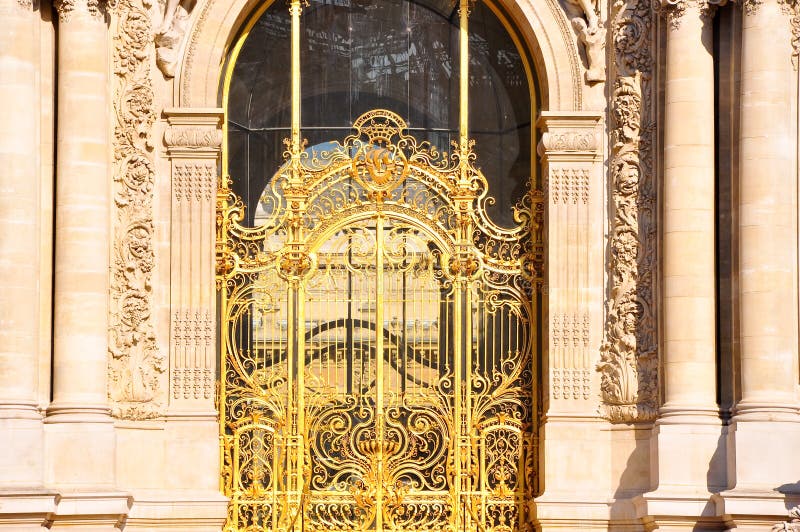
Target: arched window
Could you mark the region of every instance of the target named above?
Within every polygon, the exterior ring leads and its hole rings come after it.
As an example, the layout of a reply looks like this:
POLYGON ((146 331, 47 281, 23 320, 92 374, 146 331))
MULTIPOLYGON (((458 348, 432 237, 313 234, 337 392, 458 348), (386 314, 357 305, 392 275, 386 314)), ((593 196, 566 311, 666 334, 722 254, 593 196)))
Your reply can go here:
MULTIPOLYGON (((301 16, 301 132, 311 145, 345 137, 360 114, 377 108, 387 109, 403 117, 416 139, 427 140, 446 152, 458 138, 459 118, 459 23, 457 3, 452 0, 346 0, 312 0, 301 16)), ((505 226, 513 226, 510 207, 520 200, 535 169, 532 135, 533 91, 530 63, 520 42, 498 6, 481 1, 473 6, 469 19, 469 137, 475 141, 477 164, 490 182, 491 194, 497 201, 487 208, 495 221, 505 226)), ((227 126, 227 171, 233 181, 233 187, 254 216, 254 208, 266 183, 283 163, 284 141, 291 133, 291 18, 284 2, 276 0, 256 16, 232 61, 226 94, 227 126)))
POLYGON ((345 530, 522 529, 534 487, 534 435, 536 423, 535 306, 530 284, 534 90, 528 57, 502 8, 486 0, 293 0, 265 5, 251 18, 230 55, 223 90, 226 117, 224 201, 219 205, 218 236, 222 371, 220 389, 225 489, 231 500, 230 530, 252 527, 345 530))

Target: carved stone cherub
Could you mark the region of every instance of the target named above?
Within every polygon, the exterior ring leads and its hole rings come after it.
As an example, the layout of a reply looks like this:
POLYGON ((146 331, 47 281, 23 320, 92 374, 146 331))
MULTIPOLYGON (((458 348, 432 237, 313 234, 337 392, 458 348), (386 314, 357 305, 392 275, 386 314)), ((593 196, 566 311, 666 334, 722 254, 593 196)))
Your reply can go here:
POLYGON ((571 19, 573 27, 585 49, 587 62, 586 80, 591 83, 605 80, 605 43, 606 31, 599 19, 597 7, 597 0, 565 0, 568 11, 572 11, 575 16, 571 19))
POLYGON ((160 27, 157 32, 159 35, 167 33, 170 30, 173 23, 178 6, 182 0, 167 0, 164 10, 164 13, 160 27))
POLYGON ((587 26, 590 31, 595 31, 598 27, 599 23, 596 0, 566 0, 568 5, 579 8, 586 19, 587 26))
POLYGON ((584 46, 587 58, 588 67, 586 73, 586 80, 589 82, 597 82, 606 80, 605 69, 605 50, 606 30, 599 24, 593 29, 581 18, 577 17, 572 19, 572 24, 584 46))
POLYGON ((174 76, 174 71, 177 63, 179 50, 186 31, 185 24, 197 0, 165 0, 163 16, 155 36, 155 42, 157 50, 156 61, 158 67, 166 77, 170 78, 174 76))

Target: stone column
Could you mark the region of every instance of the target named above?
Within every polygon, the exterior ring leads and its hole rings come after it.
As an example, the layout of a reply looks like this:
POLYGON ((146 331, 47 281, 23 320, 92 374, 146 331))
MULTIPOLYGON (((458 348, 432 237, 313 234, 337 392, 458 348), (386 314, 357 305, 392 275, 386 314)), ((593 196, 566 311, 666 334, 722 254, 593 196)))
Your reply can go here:
POLYGON ((62 0, 55 3, 58 13, 57 100, 58 104, 55 209, 54 326, 54 397, 47 416, 47 481, 65 491, 54 518, 53 528, 81 523, 88 528, 113 530, 123 513, 127 512, 127 498, 111 492, 115 483, 115 434, 107 398, 108 340, 110 170, 110 85, 108 15, 102 0, 62 0))
POLYGON ((715 226, 714 117, 714 81, 711 9, 699 0, 687 0, 667 13, 666 94, 664 121, 663 261, 664 404, 660 411, 660 423, 694 422, 695 417, 717 419, 716 390, 715 226))
MULTIPOLYGON (((739 211, 739 274, 741 397, 735 407, 731 426, 729 484, 732 488, 769 494, 787 484, 795 486, 800 476, 800 463, 796 458, 800 442, 800 417, 798 413, 798 393, 797 186, 797 74, 792 65, 792 7, 780 0, 744 1, 742 33, 739 211)), ((755 506, 765 506, 763 500, 755 506)))
POLYGON ((105 10, 95 0, 57 1, 58 22, 57 94, 58 109, 56 174, 54 328, 54 401, 48 410, 49 422, 55 422, 59 416, 79 415, 83 419, 110 422, 106 385, 108 360, 109 213, 110 201, 109 143, 110 111, 108 36, 105 10))
POLYGON ((34 487, 42 485, 43 444, 42 418, 38 405, 39 297, 40 236, 39 106, 38 78, 39 50, 37 21, 39 16, 29 1, 13 0, 0 0, 0 13, 3 29, 0 33, 0 101, 7 103, 0 115, 0 447, 0 484, 6 487, 34 487))
POLYGON ((745 1, 742 36, 739 221, 740 241, 740 266, 739 281, 741 332, 741 398, 735 409, 736 419, 764 419, 788 416, 788 420, 797 421, 797 348, 798 334, 796 202, 797 187, 795 130, 796 114, 796 76, 791 63, 791 32, 789 8, 778 0, 745 1))
POLYGON ((664 401, 654 428, 651 449, 651 491, 638 501, 638 514, 649 526, 690 530, 716 518, 713 511, 706 511, 711 491, 724 486, 724 462, 720 453, 721 423, 716 402, 715 189, 714 83, 712 6, 704 0, 684 0, 662 4, 666 16, 667 32, 664 133, 662 288, 664 401))

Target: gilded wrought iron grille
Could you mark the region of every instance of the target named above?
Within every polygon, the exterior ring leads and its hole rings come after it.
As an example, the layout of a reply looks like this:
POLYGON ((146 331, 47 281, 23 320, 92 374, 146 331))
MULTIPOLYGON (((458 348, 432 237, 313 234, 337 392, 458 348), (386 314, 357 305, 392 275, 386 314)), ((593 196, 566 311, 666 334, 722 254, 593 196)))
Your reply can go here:
MULTIPOLYGON (((223 489, 231 499, 226 530, 389 531, 530 530, 527 511, 534 490, 536 405, 534 275, 537 270, 533 235, 540 224, 533 191, 512 209, 516 227, 500 228, 485 215, 491 196, 467 136, 463 103, 461 137, 450 154, 412 136, 400 115, 384 110, 369 111, 355 121, 350 136, 309 147, 299 139, 299 80, 293 79, 293 128, 286 145, 285 161, 263 193, 248 226, 243 203, 223 177, 217 196, 217 275, 221 313, 221 377, 219 394, 223 489)), ((300 1, 291 2, 293 37, 299 23, 300 1)), ((467 34, 467 0, 461 2, 461 36, 467 34)), ((293 45, 293 73, 297 72, 298 53, 293 45)), ((461 69, 468 71, 464 52, 461 69)), ((469 88, 462 83, 462 100, 469 88)))

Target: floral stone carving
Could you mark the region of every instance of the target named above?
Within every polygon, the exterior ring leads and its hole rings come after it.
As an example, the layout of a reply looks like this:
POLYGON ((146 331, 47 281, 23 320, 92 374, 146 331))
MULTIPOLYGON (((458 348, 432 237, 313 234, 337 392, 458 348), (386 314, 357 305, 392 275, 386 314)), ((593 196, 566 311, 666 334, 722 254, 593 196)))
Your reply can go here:
POLYGON ((656 256, 656 193, 653 156, 655 106, 654 102, 653 57, 653 11, 648 0, 616 0, 612 6, 610 19, 613 47, 614 85, 610 110, 612 124, 610 174, 613 215, 609 246, 609 269, 611 273, 605 329, 605 337, 597 369, 601 372, 602 408, 604 416, 615 422, 650 421, 656 417, 658 402, 658 362, 654 292, 656 256))
POLYGON ((111 291, 109 393, 113 414, 122 419, 149 419, 161 415, 164 399, 166 360, 157 343, 152 318, 152 278, 155 265, 153 242, 153 204, 154 169, 150 131, 155 120, 154 99, 150 75, 150 63, 154 48, 151 38, 153 30, 149 11, 152 6, 148 0, 118 0, 115 11, 114 60, 115 85, 114 178, 114 195, 115 207, 111 291))

